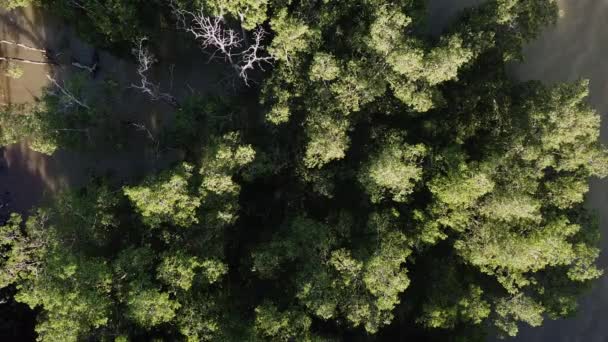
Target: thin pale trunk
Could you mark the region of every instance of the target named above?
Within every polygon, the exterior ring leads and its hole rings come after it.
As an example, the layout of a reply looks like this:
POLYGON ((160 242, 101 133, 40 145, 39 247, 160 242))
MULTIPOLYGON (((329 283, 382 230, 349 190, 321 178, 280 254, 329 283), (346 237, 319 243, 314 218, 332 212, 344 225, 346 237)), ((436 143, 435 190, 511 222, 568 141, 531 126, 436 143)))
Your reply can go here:
POLYGON ((90 73, 94 73, 98 66, 97 63, 93 64, 94 65, 90 67, 79 63, 77 62, 73 62, 72 65, 73 66, 77 68, 85 70, 89 72, 90 73))
POLYGON ((29 46, 24 44, 6 40, 0 40, 0 44, 10 45, 17 46, 24 49, 34 51, 40 52, 46 55, 47 53, 48 52, 44 49, 41 49, 29 46))
POLYGON ((79 100, 73 95, 69 92, 63 87, 53 78, 49 75, 46 75, 47 79, 53 83, 64 95, 68 97, 75 103, 84 108, 89 109, 90 109, 90 107, 81 101, 79 100))
POLYGON ((0 57, 0 61, 15 62, 28 64, 39 65, 53 65, 56 63, 39 61, 34 61, 26 59, 13 57, 0 57))

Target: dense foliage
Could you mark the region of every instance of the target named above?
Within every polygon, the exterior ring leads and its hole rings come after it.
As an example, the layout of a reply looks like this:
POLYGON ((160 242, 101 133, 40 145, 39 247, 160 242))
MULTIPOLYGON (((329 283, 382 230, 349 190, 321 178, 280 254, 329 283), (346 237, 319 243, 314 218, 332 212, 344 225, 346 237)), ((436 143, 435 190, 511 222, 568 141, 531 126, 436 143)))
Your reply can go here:
MULTIPOLYGON (((492 0, 466 11, 437 38, 426 33, 425 2, 414 0, 301 0, 177 0, 173 2, 126 0, 39 0, 75 22, 89 37, 97 36, 116 48, 175 26, 175 8, 224 17, 223 23, 243 32, 266 28, 265 50, 274 61, 256 76, 256 83, 242 89, 237 96, 225 94, 183 99, 156 144, 183 150, 184 158, 170 168, 151 174, 137 183, 120 185, 97 177, 86 187, 61 194, 27 215, 14 214, 0 229, 1 261, 0 286, 16 288, 15 299, 37 310, 37 337, 44 341, 109 340, 268 341, 306 341, 414 337, 421 340, 462 341, 482 340, 486 330, 516 336, 520 322, 539 327, 545 317, 556 318, 573 313, 579 293, 603 272, 594 265, 599 253, 597 223, 582 205, 590 177, 604 177, 608 170, 606 150, 598 143, 600 117, 585 103, 588 85, 585 81, 548 87, 536 82, 516 82, 507 75, 505 64, 520 57, 522 45, 555 20, 557 9, 553 0, 492 0)), ((47 153, 79 145, 57 125, 74 129, 103 128, 114 116, 95 116, 102 111, 67 103, 62 94, 50 93, 31 109, 6 107, 0 113, 0 138, 3 146, 27 137, 32 148, 47 153)))

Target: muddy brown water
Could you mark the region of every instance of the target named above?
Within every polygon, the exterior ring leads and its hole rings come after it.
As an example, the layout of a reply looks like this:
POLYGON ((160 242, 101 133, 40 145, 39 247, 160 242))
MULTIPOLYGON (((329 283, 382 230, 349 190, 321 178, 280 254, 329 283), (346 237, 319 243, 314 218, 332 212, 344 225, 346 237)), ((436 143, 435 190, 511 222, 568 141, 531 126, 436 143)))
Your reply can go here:
MULTIPOLYGON (((34 101, 49 84, 46 75, 51 73, 59 82, 82 70, 72 67, 72 61, 92 66, 94 52, 99 56, 99 71, 93 80, 99 84, 107 80, 115 82, 120 89, 119 99, 112 106, 116 121, 123 120, 144 124, 152 133, 158 133, 160 123, 175 111, 165 103, 152 101, 128 86, 139 83, 134 62, 117 58, 105 51, 97 50, 79 38, 68 25, 34 8, 26 8, 10 11, 0 10, 0 38, 38 48, 47 49, 60 65, 46 65, 18 64, 25 70, 22 78, 14 80, 4 75, 6 63, 0 63, 0 103, 26 103, 34 101)), ((110 146, 97 146, 91 151, 83 152, 60 150, 50 156, 31 151, 24 142, 0 149, 0 213, 10 210, 25 211, 40 201, 45 193, 55 193, 63 189, 84 184, 92 174, 103 176, 109 174, 122 181, 135 179, 153 170, 162 168, 181 157, 180 151, 170 151, 159 154, 151 147, 144 132, 134 131, 120 150, 110 146), (2 204, 10 199, 8 207, 2 204)), ((155 51, 160 62, 154 65, 150 73, 150 78, 161 85, 162 89, 179 99, 193 93, 204 94, 210 92, 216 92, 225 70, 218 64, 206 64, 207 57, 193 45, 171 36, 167 36, 152 45, 162 47, 161 51, 155 51)), ((0 56, 20 58, 44 62, 44 55, 39 52, 31 51, 12 45, 0 44, 0 56)))
MULTIPOLYGON (((608 0, 558 0, 562 14, 555 27, 548 28, 544 34, 525 49, 526 62, 513 67, 513 74, 523 80, 537 79, 549 83, 587 78, 591 79, 591 93, 589 101, 602 116, 601 140, 608 144, 608 122, 605 118, 608 106, 608 0)), ((93 153, 58 151, 52 157, 30 151, 23 142, 0 150, 0 198, 10 193, 10 209, 23 211, 38 202, 45 193, 51 193, 85 182, 90 173, 113 173, 127 179, 136 177, 180 157, 172 154, 159 157, 139 144, 134 144, 125 150, 119 152, 102 149, 93 153)), ((92 55, 93 48, 81 40, 64 24, 31 8, 9 12, 0 10, 0 39, 7 39, 42 48, 47 48, 58 54, 69 54, 63 60, 75 59, 87 63, 92 55)), ((608 341, 608 279, 605 275, 595 285, 592 291, 581 300, 579 311, 575 317, 553 321, 546 321, 541 328, 522 328, 519 337, 510 340, 517 341, 598 342, 608 341)), ((219 66, 200 63, 205 57, 195 50, 180 54, 180 60, 170 60, 155 68, 155 76, 178 97, 194 90, 203 92, 212 90, 222 70, 219 66), (172 83, 187 85, 180 89, 172 89, 172 83)), ((68 66, 56 68, 36 65, 23 65, 24 75, 20 80, 14 80, 0 75, 0 103, 20 103, 33 101, 47 84, 46 73, 69 75, 73 70, 68 66)), ((429 4, 430 14, 430 31, 435 34, 463 8, 473 6, 483 0, 431 0, 429 4)), ((137 107, 138 113, 128 113, 152 126, 156 117, 171 109, 126 90, 122 100, 125 113, 137 107)), ((101 78, 110 77, 122 84, 128 84, 136 79, 135 66, 130 62, 116 58, 106 52, 100 51, 101 78)), ((602 249, 608 250, 607 222, 608 218, 608 181, 593 180, 588 198, 588 206, 598 210, 603 234, 602 249)), ((38 60, 41 54, 11 46, 0 45, 0 55, 38 60)), ((176 54, 170 52, 180 48, 178 41, 170 39, 162 45, 168 56, 176 54)), ((599 260, 602 267, 608 267, 608 254, 604 251, 599 260)))

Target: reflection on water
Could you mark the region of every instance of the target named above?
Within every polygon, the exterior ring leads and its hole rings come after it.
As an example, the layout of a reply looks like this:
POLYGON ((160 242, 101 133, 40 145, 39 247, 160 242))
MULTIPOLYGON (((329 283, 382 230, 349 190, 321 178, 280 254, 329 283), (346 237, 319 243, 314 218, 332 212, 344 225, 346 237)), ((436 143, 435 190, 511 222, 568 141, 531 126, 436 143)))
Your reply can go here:
MULTIPOLYGON (((92 82, 99 85, 108 80, 117 85, 119 91, 115 103, 109 104, 113 125, 119 129, 122 121, 143 124, 154 134, 158 133, 162 123, 170 121, 174 109, 162 103, 151 101, 129 86, 138 82, 135 65, 130 61, 119 59, 104 51, 96 51, 94 47, 80 40, 73 30, 62 22, 33 8, 26 8, 10 11, 0 10, 0 39, 48 50, 49 54, 59 65, 43 65, 19 64, 24 70, 23 77, 16 80, 6 77, 3 70, 0 74, 0 103, 22 103, 34 101, 48 84, 46 75, 50 73, 60 82, 81 69, 72 67, 73 61, 85 65, 93 65, 93 55, 99 56, 99 68, 92 82)), ((0 150, 0 206, 3 214, 8 210, 25 211, 40 200, 44 193, 53 193, 68 186, 81 185, 92 175, 110 175, 119 180, 133 179, 153 170, 163 167, 181 157, 179 151, 171 151, 158 155, 149 145, 144 133, 133 130, 126 138, 125 148, 118 151, 110 146, 95 146, 94 150, 83 153, 72 151, 58 151, 51 157, 29 150, 25 144, 15 144, 0 150), (8 192, 11 199, 9 209, 3 206, 8 192)), ((194 45, 188 44, 173 34, 167 34, 153 45, 162 47, 158 57, 161 62, 153 66, 149 77, 158 82, 164 91, 169 91, 179 99, 194 93, 201 94, 218 89, 217 81, 224 70, 216 64, 205 64, 206 58, 194 45)), ((12 45, 0 44, 0 56, 44 61, 44 55, 36 51, 30 51, 12 45)))
MULTIPOLYGON (((50 56, 61 64, 55 66, 45 65, 17 64, 25 71, 21 78, 15 80, 5 76, 3 71, 0 77, 0 103, 19 103, 32 102, 41 95, 44 88, 48 85, 47 74, 52 74, 59 80, 66 78, 75 71, 70 65, 73 60, 88 65, 94 49, 79 40, 72 31, 60 22, 31 7, 12 11, 0 11, 0 39, 11 41, 42 49, 47 49, 50 56)), ((5 147, 0 154, 3 158, 0 170, 0 192, 3 204, 9 199, 9 206, 1 209, 24 211, 39 201, 45 192, 53 193, 68 186, 85 182, 90 171, 94 170, 102 174, 112 169, 118 169, 129 175, 135 173, 136 166, 129 164, 121 166, 119 157, 108 150, 108 156, 97 156, 98 160, 76 153, 60 151, 52 156, 48 156, 29 150, 25 143, 5 147), (116 165, 107 165, 108 157, 115 161, 116 165)), ((105 75, 120 75, 118 82, 126 83, 125 75, 134 74, 128 72, 134 67, 107 54, 102 53, 100 64, 103 65, 105 75)), ((0 44, 0 56, 20 58, 37 61, 46 61, 43 53, 28 50, 12 45, 0 44)), ((132 161, 136 165, 143 157, 132 154, 126 157, 122 155, 123 161, 132 161)))
MULTIPOLYGON (((601 141, 608 144, 608 122, 605 117, 608 110, 608 0, 559 0, 562 15, 556 26, 547 30, 540 38, 525 49, 526 62, 515 68, 517 75, 523 79, 539 79, 549 83, 561 81, 572 81, 582 78, 590 79, 591 90, 589 102, 602 116, 601 141)), ((548 321, 540 328, 532 329, 526 328, 514 341, 527 342, 531 341, 564 342, 608 342, 608 278, 604 275, 595 285, 593 291, 581 301, 579 311, 575 317, 556 321, 548 321)), ((600 213, 600 225, 602 232, 602 253, 600 257, 600 264, 605 270, 608 266, 608 184, 606 180, 593 180, 591 184, 591 189, 588 199, 589 206, 600 213)))
MULTIPOLYGON (((17 42, 34 47, 45 48, 47 40, 45 27, 54 25, 46 25, 47 19, 31 7, 14 11, 0 11, 0 39, 17 42)), ((42 88, 47 82, 45 75, 50 71, 47 65, 18 64, 24 71, 23 76, 19 79, 15 80, 5 76, 4 71, 7 63, 2 63, 2 73, 0 77, 0 102, 5 103, 19 103, 31 101, 34 97, 39 96, 42 88)), ((26 50, 13 45, 0 44, 0 56, 5 57, 14 57, 27 59, 37 61, 44 61, 42 54, 38 52, 26 50)), ((51 34, 52 37, 59 37, 55 34, 51 34)))

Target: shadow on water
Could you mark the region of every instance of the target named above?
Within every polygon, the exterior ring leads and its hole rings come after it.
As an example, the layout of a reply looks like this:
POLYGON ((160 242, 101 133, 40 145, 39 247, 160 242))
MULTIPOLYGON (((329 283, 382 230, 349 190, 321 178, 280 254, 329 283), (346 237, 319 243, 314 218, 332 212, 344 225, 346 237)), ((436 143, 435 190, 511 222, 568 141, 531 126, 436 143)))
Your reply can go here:
MULTIPOLYGON (((29 103, 40 97, 44 88, 50 85, 45 75, 50 74, 61 83, 81 70, 73 67, 71 62, 78 62, 84 65, 92 65, 94 57, 98 58, 99 70, 89 82, 103 88, 105 83, 113 83, 117 89, 116 100, 104 105, 110 121, 103 129, 122 133, 120 144, 96 144, 85 152, 60 150, 49 156, 32 151, 23 143, 8 146, 0 151, 0 195, 10 193, 13 201, 3 210, 26 211, 41 200, 45 193, 51 194, 66 188, 82 185, 93 175, 110 175, 118 181, 126 181, 138 178, 149 172, 162 168, 182 157, 181 152, 172 150, 159 154, 151 145, 145 132, 124 126, 126 121, 143 125, 156 136, 164 124, 170 122, 175 109, 161 102, 154 102, 130 86, 139 82, 136 65, 131 61, 119 59, 104 51, 99 51, 79 39, 73 30, 59 20, 32 8, 9 11, 0 11, 0 38, 48 50, 50 55, 59 64, 51 66, 23 64, 24 76, 16 80, 0 75, 0 101, 4 103, 29 103)), ((226 70, 222 65, 201 63, 207 59, 194 44, 185 42, 185 37, 175 37, 175 33, 168 32, 151 45, 163 47, 157 54, 160 62, 154 65, 149 76, 161 84, 162 89, 180 99, 193 94, 204 94, 217 91, 217 81, 226 70)), ((0 56, 21 58, 40 61, 45 59, 42 53, 22 49, 12 45, 0 44, 0 56)))
POLYGON ((428 31, 431 35, 436 36, 440 35, 443 29, 447 27, 452 21, 458 17, 458 15, 463 9, 477 6, 485 0, 427 0, 427 9, 428 15, 427 19, 428 25, 428 31))

